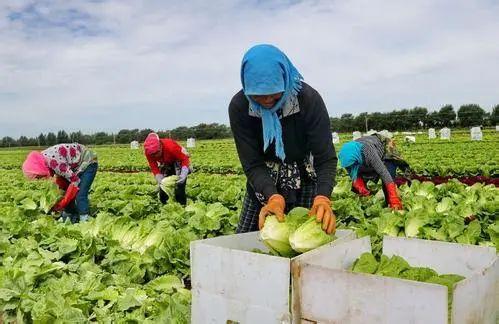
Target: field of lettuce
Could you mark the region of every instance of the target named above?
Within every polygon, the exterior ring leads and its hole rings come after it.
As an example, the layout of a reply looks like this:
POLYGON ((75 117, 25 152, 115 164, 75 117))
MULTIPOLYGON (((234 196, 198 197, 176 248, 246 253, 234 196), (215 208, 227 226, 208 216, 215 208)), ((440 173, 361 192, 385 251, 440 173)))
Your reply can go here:
MULTIPOLYGON (((163 205, 158 202, 155 182, 140 150, 131 150, 127 147, 102 146, 93 148, 98 152, 100 167, 90 195, 93 219, 89 222, 77 224, 60 223, 53 216, 45 214, 44 197, 47 185, 42 182, 28 182, 22 176, 20 166, 29 149, 0 149, 0 312, 4 322, 29 323, 52 323, 57 322, 86 323, 90 322, 113 323, 189 323, 190 313, 190 284, 189 243, 193 240, 234 233, 237 223, 245 186, 245 181, 232 140, 199 142, 191 152, 195 173, 188 177, 187 193, 189 201, 185 208, 175 203, 163 205)), ((385 208, 381 188, 370 182, 372 197, 359 197, 350 192, 350 182, 343 172, 339 171, 332 199, 339 228, 353 228, 359 236, 371 235, 375 254, 379 254, 382 235, 403 236, 499 247, 499 198, 497 185, 499 134, 484 133, 484 141, 470 142, 468 134, 454 136, 451 141, 435 140, 430 142, 421 134, 416 143, 408 144, 399 141, 399 147, 415 172, 412 178, 431 182, 414 181, 399 186, 405 210, 395 212, 385 208)))

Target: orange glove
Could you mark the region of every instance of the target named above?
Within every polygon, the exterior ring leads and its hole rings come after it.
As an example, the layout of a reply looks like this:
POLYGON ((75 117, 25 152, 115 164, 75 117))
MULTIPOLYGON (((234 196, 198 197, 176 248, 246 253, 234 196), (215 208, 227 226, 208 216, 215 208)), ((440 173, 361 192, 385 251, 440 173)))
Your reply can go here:
POLYGON ((52 209, 54 211, 61 211, 70 203, 74 200, 79 190, 79 188, 73 184, 71 183, 68 187, 64 196, 52 209))
POLYGON ((396 210, 399 210, 403 209, 402 203, 397 193, 397 188, 394 182, 392 182, 385 185, 386 191, 388 195, 387 199, 389 207, 396 210))
POLYGON ((332 210, 331 206, 331 202, 329 198, 325 196, 319 195, 315 197, 311 210, 310 209, 309 216, 316 216, 317 222, 322 222, 322 229, 328 234, 334 233, 336 228, 336 218, 332 210))
POLYGON ((262 207, 259 216, 259 229, 262 229, 264 225, 265 219, 267 216, 272 214, 276 216, 279 222, 283 222, 284 218, 285 200, 283 196, 279 194, 273 194, 268 200, 267 204, 262 207))

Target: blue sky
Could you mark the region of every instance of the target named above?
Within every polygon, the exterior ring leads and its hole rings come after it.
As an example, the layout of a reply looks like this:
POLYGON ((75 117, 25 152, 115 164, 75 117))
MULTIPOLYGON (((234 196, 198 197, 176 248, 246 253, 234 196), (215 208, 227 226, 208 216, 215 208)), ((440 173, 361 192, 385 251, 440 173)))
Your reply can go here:
POLYGON ((60 130, 92 132, 101 130, 113 132, 123 128, 142 128, 165 129, 205 122, 228 123, 227 107, 232 95, 240 89, 239 64, 245 50, 257 43, 274 43, 287 54, 309 84, 321 93, 332 117, 348 112, 383 111, 420 106, 436 109, 449 103, 457 107, 466 103, 477 103, 488 110, 499 102, 499 1, 461 0, 395 1, 362 0, 340 1, 121 1, 45 1, 3 0, 0 5, 0 136, 36 135, 41 132, 60 130))

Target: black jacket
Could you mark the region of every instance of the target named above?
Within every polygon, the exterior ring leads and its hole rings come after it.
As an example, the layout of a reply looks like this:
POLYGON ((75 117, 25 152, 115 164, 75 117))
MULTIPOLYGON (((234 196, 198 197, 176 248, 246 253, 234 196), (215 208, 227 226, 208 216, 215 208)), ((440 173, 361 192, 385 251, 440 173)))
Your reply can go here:
MULTIPOLYGON (((337 163, 337 159, 331 136, 329 115, 322 99, 318 92, 306 83, 302 83, 303 87, 298 95, 300 112, 281 118, 284 149, 286 156, 285 162, 297 162, 300 166, 311 152, 313 157, 313 163, 317 176, 317 194, 330 197, 334 183, 337 163)), ((275 185, 266 166, 264 161, 279 161, 275 154, 274 142, 263 152, 263 138, 261 118, 249 116, 249 103, 242 90, 233 97, 229 106, 229 115, 231 128, 233 133, 239 158, 249 182, 255 191, 263 194, 267 199, 273 194, 278 193, 275 185)))

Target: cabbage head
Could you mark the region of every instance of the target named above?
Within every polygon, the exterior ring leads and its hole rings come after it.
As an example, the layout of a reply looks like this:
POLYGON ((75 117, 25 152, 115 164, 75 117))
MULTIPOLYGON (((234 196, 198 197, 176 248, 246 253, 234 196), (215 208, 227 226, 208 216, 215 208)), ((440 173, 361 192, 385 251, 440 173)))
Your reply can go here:
POLYGON ((168 195, 170 201, 174 201, 175 199, 175 190, 176 184, 179 178, 177 175, 174 175, 163 178, 160 184, 161 189, 168 195))
POLYGON ((290 227, 288 222, 279 222, 276 216, 272 215, 271 216, 267 216, 263 227, 260 232, 260 236, 264 244, 274 253, 281 256, 287 257, 291 257, 296 254, 293 250, 291 246, 289 241, 290 231, 290 227))
POLYGON ((293 250, 302 253, 312 250, 330 242, 333 240, 333 236, 326 233, 322 228, 322 223, 318 223, 315 217, 310 217, 307 221, 298 227, 289 237, 289 242, 293 250))

